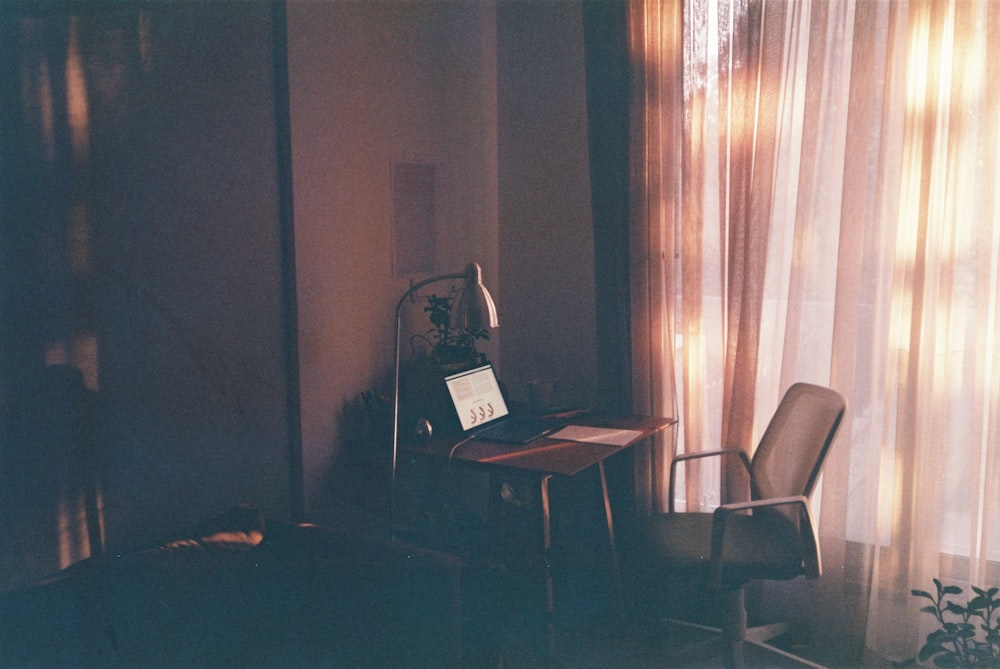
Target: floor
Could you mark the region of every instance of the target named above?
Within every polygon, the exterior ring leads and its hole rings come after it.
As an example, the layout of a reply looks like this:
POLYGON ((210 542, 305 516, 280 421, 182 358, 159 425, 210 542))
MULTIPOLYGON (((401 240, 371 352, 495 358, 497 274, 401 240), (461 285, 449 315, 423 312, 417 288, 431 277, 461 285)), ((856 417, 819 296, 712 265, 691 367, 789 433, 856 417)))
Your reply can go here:
MULTIPOLYGON (((509 579, 499 595, 494 592, 484 606, 498 620, 501 657, 470 664, 507 669, 721 669, 722 664, 710 641, 715 635, 667 624, 654 615, 638 614, 632 605, 638 597, 634 583, 625 582, 621 608, 618 604, 602 511, 591 503, 589 490, 563 489, 560 509, 575 509, 569 513, 553 512, 553 534, 560 538, 547 560, 553 575, 555 607, 551 637, 548 632, 542 564, 546 562, 539 545, 540 530, 538 500, 532 498, 532 484, 512 477, 509 481, 515 493, 513 502, 490 506, 488 527, 479 517, 455 509, 408 518, 400 512, 401 527, 409 520, 415 542, 462 555, 466 561, 496 561, 509 579), (679 659, 678 653, 709 639, 707 657, 679 659), (579 513, 580 509, 592 506, 591 513, 579 513)), ((822 652, 785 639, 785 648, 829 669, 861 669, 860 665, 824 656, 822 652)), ((804 666, 749 646, 746 657, 749 669, 782 669, 804 666)), ((715 615, 710 606, 694 603, 698 623, 714 624, 715 615)), ((627 563, 627 536, 623 531, 618 540, 620 560, 627 563)), ((621 571, 631 573, 626 563, 621 571)))
MULTIPOLYGON (((504 669, 717 669, 722 669, 723 663, 716 642, 718 638, 714 633, 687 630, 663 621, 639 624, 615 624, 608 621, 596 621, 592 624, 566 629, 557 629, 554 636, 553 655, 549 657, 531 649, 531 645, 517 646, 508 645, 500 665, 504 669)), ((745 650, 745 659, 748 669, 803 669, 804 665, 749 644, 745 650)), ((863 669, 859 663, 824 658, 822 653, 807 647, 785 647, 790 651, 820 666, 830 669, 863 669)))
MULTIPOLYGON (((544 580, 538 565, 544 562, 540 554, 525 549, 537 528, 531 523, 511 523, 502 534, 508 541, 492 547, 492 554, 502 554, 508 580, 503 599, 497 601, 495 609, 504 628, 501 641, 502 657, 499 666, 503 669, 722 669, 721 655, 715 652, 715 633, 667 623, 663 617, 636 611, 637 585, 628 580, 629 567, 624 565, 623 599, 619 608, 605 534, 585 520, 560 518, 563 542, 549 557, 553 578, 555 610, 551 638, 548 633, 544 580), (704 652, 689 652, 702 645, 704 652)), ((801 669, 802 665, 750 646, 745 653, 748 669, 801 669)), ((856 665, 823 657, 821 652, 787 638, 779 641, 788 650, 830 669, 861 669, 856 665)), ((708 626, 717 619, 710 602, 693 604, 697 621, 708 626)))

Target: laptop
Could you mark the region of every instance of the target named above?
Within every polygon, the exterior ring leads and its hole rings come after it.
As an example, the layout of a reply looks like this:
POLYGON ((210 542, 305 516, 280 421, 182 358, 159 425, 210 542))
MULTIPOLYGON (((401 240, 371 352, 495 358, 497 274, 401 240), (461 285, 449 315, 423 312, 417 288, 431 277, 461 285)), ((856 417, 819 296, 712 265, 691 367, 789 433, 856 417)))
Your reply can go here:
POLYGON ((523 444, 554 431, 563 425, 560 421, 536 416, 512 416, 491 364, 487 363, 471 369, 445 376, 445 383, 463 432, 476 438, 513 444, 523 444))

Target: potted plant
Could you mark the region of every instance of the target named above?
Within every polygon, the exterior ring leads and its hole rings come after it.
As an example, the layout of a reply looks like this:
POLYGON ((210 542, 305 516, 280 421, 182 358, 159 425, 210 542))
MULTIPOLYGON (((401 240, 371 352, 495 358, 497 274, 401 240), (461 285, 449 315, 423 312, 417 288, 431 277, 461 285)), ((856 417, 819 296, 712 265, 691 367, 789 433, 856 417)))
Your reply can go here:
POLYGON ((485 357, 476 351, 476 341, 489 339, 489 333, 487 329, 475 330, 451 327, 451 313, 455 295, 453 290, 451 294, 440 296, 431 293, 426 299, 427 303, 424 309, 432 325, 426 332, 433 349, 433 356, 438 364, 443 367, 470 364, 481 362, 485 357))
MULTIPOLYGON (((962 604, 946 597, 961 595, 962 589, 954 585, 943 585, 939 579, 933 579, 936 590, 935 594, 917 589, 910 591, 913 596, 931 601, 920 610, 934 616, 940 626, 928 635, 917 657, 920 663, 932 662, 935 667, 1000 669, 1000 616, 996 615, 1000 607, 1000 588, 992 587, 986 590, 973 586, 974 597, 962 604)), ((909 667, 916 665, 916 660, 911 659, 894 666, 909 667)))

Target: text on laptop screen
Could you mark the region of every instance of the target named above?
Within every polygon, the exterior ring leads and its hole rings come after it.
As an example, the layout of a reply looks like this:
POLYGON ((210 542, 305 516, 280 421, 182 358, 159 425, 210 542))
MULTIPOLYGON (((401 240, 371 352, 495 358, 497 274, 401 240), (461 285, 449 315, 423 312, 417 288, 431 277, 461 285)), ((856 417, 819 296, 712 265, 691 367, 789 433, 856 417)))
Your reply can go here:
POLYGON ((445 381, 463 429, 468 430, 487 424, 508 415, 508 410, 491 365, 486 365, 445 377, 445 381))

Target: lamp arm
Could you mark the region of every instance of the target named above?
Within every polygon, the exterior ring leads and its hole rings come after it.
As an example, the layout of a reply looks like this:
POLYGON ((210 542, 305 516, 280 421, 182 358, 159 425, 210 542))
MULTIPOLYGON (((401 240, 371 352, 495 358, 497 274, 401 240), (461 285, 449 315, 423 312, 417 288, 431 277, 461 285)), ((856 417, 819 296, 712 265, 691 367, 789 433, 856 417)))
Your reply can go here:
POLYGON ((466 272, 460 273, 451 273, 428 278, 420 281, 412 285, 403 295, 397 304, 395 312, 397 327, 398 328, 402 308, 408 298, 419 289, 429 284, 440 281, 462 279, 466 278, 466 272))

